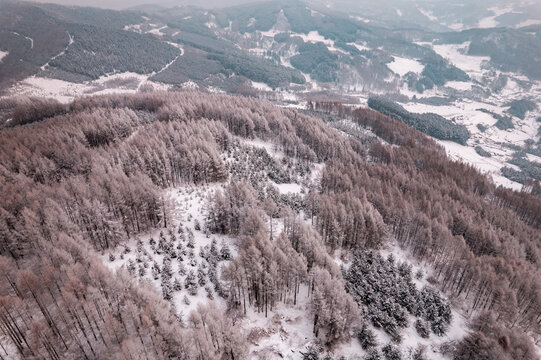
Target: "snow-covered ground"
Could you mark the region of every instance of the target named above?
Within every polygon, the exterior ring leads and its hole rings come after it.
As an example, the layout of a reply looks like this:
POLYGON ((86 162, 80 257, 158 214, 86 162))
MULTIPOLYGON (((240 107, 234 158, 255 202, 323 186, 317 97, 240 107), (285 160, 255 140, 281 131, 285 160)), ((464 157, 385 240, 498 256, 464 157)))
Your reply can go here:
POLYGON ((16 84, 8 89, 8 93, 14 95, 21 95, 53 98, 63 103, 68 103, 76 98, 89 95, 100 95, 116 93, 135 93, 143 84, 150 84, 157 90, 167 90, 171 86, 147 80, 151 76, 132 73, 121 73, 119 74, 103 76, 94 81, 89 81, 82 83, 74 83, 56 79, 32 76, 16 84), (120 86, 114 85, 115 80, 131 80, 128 84, 120 86))
POLYGON ((434 22, 438 22, 438 18, 432 13, 432 11, 420 8, 418 8, 418 11, 426 17, 431 21, 434 22))
POLYGON ((471 42, 466 42, 461 44, 441 44, 432 46, 433 50, 444 58, 450 61, 450 63, 467 73, 472 77, 479 77, 483 75, 483 63, 490 61, 490 57, 466 55, 471 42))
MULTIPOLYGON (((173 224, 168 224, 170 229, 177 229, 181 225, 193 233, 193 247, 194 258, 193 262, 186 254, 182 262, 175 258, 171 260, 172 282, 177 278, 182 285, 182 290, 173 292, 172 302, 178 314, 183 316, 185 321, 191 311, 196 309, 199 303, 204 304, 209 301, 204 287, 198 286, 197 295, 190 295, 184 287, 184 281, 187 275, 180 275, 180 266, 184 266, 186 273, 192 271, 196 274, 199 264, 206 261, 199 255, 202 248, 210 247, 212 240, 216 240, 218 247, 225 243, 229 246, 232 254, 236 253, 233 240, 225 236, 212 235, 208 236, 202 231, 194 229, 196 223, 204 224, 205 208, 208 196, 222 186, 217 184, 197 187, 187 186, 168 190, 165 195, 172 207, 171 220, 173 224), (189 304, 185 302, 185 298, 189 299, 189 304)), ((145 275, 138 281, 150 281, 161 293, 161 274, 156 280, 152 275, 153 262, 162 267, 164 254, 155 253, 150 244, 151 237, 158 243, 161 231, 168 240, 168 229, 162 228, 133 238, 123 246, 119 246, 113 253, 115 260, 111 261, 109 257, 111 253, 104 253, 103 258, 104 263, 114 271, 127 267, 130 261, 134 262, 138 268, 141 263, 137 262, 137 240, 143 243, 142 254, 146 253, 149 256, 139 255, 148 265, 145 275), (129 248, 131 252, 125 253, 124 248, 129 248)), ((183 248, 189 250, 187 246, 188 240, 181 241, 179 234, 175 230, 174 234, 177 238, 176 247, 180 242, 183 248)), ((214 298, 225 308, 225 301, 220 297, 213 293, 214 298)), ((218 267, 219 271, 224 262, 220 262, 218 267)), ((185 238, 189 237, 185 231, 185 238)))
POLYGON ((268 92, 272 91, 272 88, 266 84, 261 82, 256 82, 252 81, 252 87, 253 87, 258 90, 262 91, 266 91, 268 92))
MULTIPOLYGON (((500 130, 493 125, 498 121, 484 110, 506 117, 510 101, 528 98, 541 104, 541 81, 531 81, 522 75, 514 73, 504 73, 491 67, 489 57, 467 55, 470 43, 466 42, 461 44, 448 44, 416 43, 422 46, 431 47, 434 51, 470 76, 471 81, 449 81, 443 86, 432 89, 420 94, 407 88, 407 84, 403 84, 399 91, 402 95, 406 95, 411 101, 400 104, 409 111, 416 113, 435 113, 466 127, 472 135, 466 146, 450 142, 440 142, 452 158, 469 163, 492 176, 496 184, 520 190, 521 185, 503 177, 500 171, 501 167, 510 166, 508 162, 514 153, 507 145, 517 145, 522 146, 527 139, 538 140, 537 135, 538 124, 535 119, 541 115, 541 108, 529 113, 524 120, 513 117, 514 129, 500 130), (459 98, 446 105, 436 106, 418 102, 414 99, 434 97, 447 98, 451 95, 459 98), (494 91, 489 87, 490 81, 499 79, 504 76, 507 80, 502 90, 494 91), (474 149, 478 145, 490 153, 493 157, 481 157, 474 149), (483 133, 478 126, 487 128, 483 133), (484 91, 485 95, 479 95, 479 91, 484 91)), ((400 66, 394 62, 387 66, 396 73, 406 72, 406 61, 402 61, 403 67, 400 66)), ((504 14, 509 9, 491 9, 496 14, 504 14)))
POLYGON ((507 13, 513 12, 513 8, 511 7, 506 8, 493 7, 488 9, 494 14, 481 19, 480 19, 477 25, 478 28, 492 28, 496 27, 500 24, 499 23, 496 19, 498 17, 507 13))
POLYGON ((541 24, 541 19, 528 19, 516 25, 516 28, 526 27, 528 26, 537 25, 541 24))
MULTIPOLYGON (((495 184, 520 191, 519 190, 523 187, 521 184, 508 179, 501 175, 500 169, 505 166, 511 166, 504 161, 510 157, 493 155, 493 156, 489 158, 480 156, 473 147, 465 146, 449 141, 442 141, 438 140, 437 142, 444 147, 448 155, 455 160, 459 160, 472 165, 482 172, 492 177, 495 184)), ((483 148, 486 150, 496 150, 498 149, 483 148)))
POLYGON ((370 50, 370 49, 365 42, 361 42, 361 44, 358 43, 360 42, 355 42, 353 43, 347 43, 347 45, 356 47, 359 51, 366 51, 370 50))
POLYGON ((535 138, 538 125, 535 121, 535 113, 529 115, 524 121, 514 118, 515 129, 501 130, 493 126, 497 120, 491 115, 479 110, 484 109, 502 115, 506 109, 503 105, 497 106, 492 102, 481 102, 463 99, 449 105, 441 106, 435 106, 412 102, 401 105, 410 112, 419 113, 435 113, 466 127, 472 135, 467 146, 448 141, 438 141, 446 150, 450 157, 471 164, 481 171, 491 176, 496 184, 515 189, 520 190, 522 185, 512 181, 502 176, 500 171, 501 167, 510 166, 507 162, 512 158, 513 151, 504 144, 523 145, 526 139, 535 138), (491 154, 491 157, 482 157, 474 150, 475 146, 480 146, 491 154), (483 133, 476 125, 482 125, 488 128, 483 133))
MULTIPOLYGON (((172 87, 169 85, 149 80, 152 76, 165 70, 169 67, 180 57, 184 55, 184 50, 182 45, 172 42, 166 43, 178 49, 180 54, 158 71, 148 74, 140 74, 129 72, 105 75, 96 80, 75 83, 62 80, 42 77, 34 75, 19 82, 7 90, 7 93, 11 95, 23 95, 30 96, 54 98, 63 103, 67 103, 79 97, 87 95, 100 95, 116 93, 135 93, 144 85, 151 85, 156 90, 167 90, 172 87)), ((45 71, 50 62, 59 57, 65 54, 66 50, 74 43, 75 39, 68 32, 69 42, 64 50, 52 58, 40 68, 45 71)))
POLYGON ((161 37, 165 35, 165 33, 161 32, 166 29, 167 29, 167 26, 165 25, 158 28, 154 28, 148 31, 148 33, 150 33, 154 35, 159 36, 161 37))
POLYGON ((13 33, 19 36, 22 36, 23 37, 30 42, 30 49, 33 49, 34 45, 34 40, 31 38, 27 36, 20 34, 16 32, 13 33))
POLYGON ((10 53, 6 51, 5 51, 0 51, 0 62, 10 53))
POLYGON ((420 74, 424 69, 424 65, 419 62, 419 61, 411 59, 404 58, 396 56, 393 56, 394 59, 393 62, 387 64, 388 68, 395 73, 401 76, 403 76, 409 72, 420 74))
POLYGON ((311 31, 306 34, 296 33, 291 33, 291 36, 297 36, 302 38, 304 42, 311 43, 318 43, 318 42, 322 43, 326 45, 329 51, 335 52, 348 53, 343 50, 335 47, 335 43, 334 40, 326 38, 317 31, 311 31))
POLYGON ((293 305, 293 298, 288 299, 287 303, 280 303, 274 309, 270 310, 266 318, 264 312, 258 313, 252 308, 248 309, 247 315, 242 321, 242 325, 248 335, 249 340, 254 344, 250 350, 251 358, 258 359, 277 359, 281 358, 293 360, 302 359, 301 351, 314 340, 311 321, 307 315, 309 311, 309 303, 310 299, 306 285, 302 285, 299 293, 297 296, 297 304, 293 305))
MULTIPOLYGON (((452 320, 447 332, 441 338, 433 334, 427 339, 422 338, 417 332, 414 325, 414 319, 410 316, 409 326, 402 332, 403 340, 400 347, 405 354, 416 349, 418 345, 422 345, 426 346, 426 353, 427 359, 436 360, 451 359, 439 352, 439 347, 445 343, 462 340, 468 333, 468 323, 469 317, 456 307, 451 306, 452 316, 452 320)), ((433 270, 426 264, 421 264, 406 250, 402 248, 395 242, 391 242, 386 248, 379 252, 385 257, 392 254, 398 262, 405 262, 412 266, 412 274, 419 272, 423 274, 422 278, 413 278, 414 284, 420 289, 425 286, 431 286, 427 279, 433 275, 433 270)), ((390 342, 390 337, 382 331, 375 329, 379 342, 384 344, 390 342)))

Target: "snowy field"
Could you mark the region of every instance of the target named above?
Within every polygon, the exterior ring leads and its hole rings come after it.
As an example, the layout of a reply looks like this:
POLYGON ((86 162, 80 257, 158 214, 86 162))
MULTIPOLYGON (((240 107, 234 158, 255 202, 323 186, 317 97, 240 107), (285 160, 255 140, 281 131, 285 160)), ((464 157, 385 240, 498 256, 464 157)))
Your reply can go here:
POLYGON ((479 21, 477 25, 478 28, 492 28, 496 27, 500 24, 499 23, 496 19, 498 17, 507 13, 509 13, 513 11, 513 7, 503 8, 495 7, 489 8, 489 9, 493 14, 494 15, 490 16, 484 18, 480 20, 479 21))
POLYGON ((455 66, 464 71, 473 78, 481 77, 484 73, 483 69, 483 65, 489 61, 490 61, 490 57, 467 55, 467 51, 470 45, 470 42, 466 42, 461 44, 451 44, 433 45, 432 47, 434 51, 455 66))
POLYGON ((412 73, 420 74, 424 69, 424 65, 419 62, 420 61, 394 56, 394 61, 386 65, 388 68, 395 73, 401 76, 403 76, 409 72, 414 72, 412 73))
MULTIPOLYGON (((526 114, 525 120, 512 117, 514 129, 501 130, 494 126, 497 121, 488 111, 501 116, 507 116, 510 101, 528 98, 541 104, 541 81, 531 82, 522 75, 514 73, 504 73, 498 70, 491 69, 489 57, 467 55, 470 42, 460 44, 446 44, 416 43, 422 46, 431 47, 434 51, 470 76, 471 81, 449 81, 443 86, 432 89, 420 94, 410 90, 405 83, 399 90, 402 95, 406 95, 411 100, 400 104, 407 110, 414 113, 435 113, 466 127, 472 135, 466 146, 450 142, 439 141, 452 158, 471 164, 483 172, 491 176, 496 184, 519 190, 521 185, 502 176, 500 170, 504 166, 513 167, 507 163, 515 152, 505 145, 516 145, 521 146, 529 139, 538 140, 537 133, 539 124, 535 121, 541 114, 541 108, 526 114), (431 97, 446 98, 453 94, 457 99, 446 105, 439 106, 416 102, 414 98, 423 99, 431 97), (503 75, 507 80, 502 89, 493 92, 487 84, 503 75), (492 154, 489 158, 480 156, 475 150, 476 145, 492 154), (487 95, 482 96, 478 94, 482 89, 487 95), (485 127, 486 131, 481 131, 478 126, 485 127)), ((397 60, 387 66, 395 73, 402 74, 410 67, 413 59, 397 60)), ((506 9, 490 9, 496 14, 505 13, 506 9)))
POLYGON ((409 103, 401 104, 406 110, 416 113, 435 113, 466 127, 472 135, 467 146, 448 141, 437 141, 444 147, 451 158, 471 164, 481 171, 491 176, 496 184, 515 189, 520 190, 522 185, 503 177, 500 171, 501 167, 510 166, 507 162, 511 159, 514 151, 505 146, 504 144, 523 145, 526 139, 535 138, 538 125, 535 120, 537 113, 531 113, 524 121, 514 118, 515 129, 501 130, 494 126, 497 120, 491 115, 479 110, 485 109, 504 116, 505 107, 496 106, 491 103, 485 103, 468 100, 462 100, 446 106, 435 106, 417 103, 409 103), (480 156, 475 150, 474 146, 479 146, 492 154, 489 158, 480 156), (487 126, 487 131, 481 132, 477 125, 487 126))
POLYGON ((61 80, 34 76, 28 78, 20 82, 8 89, 8 93, 14 95, 24 95, 29 96, 53 98, 62 103, 68 103, 79 97, 91 95, 99 95, 119 93, 136 93, 144 84, 152 85, 155 90, 168 90, 171 86, 147 80, 151 75, 144 75, 133 73, 121 73, 119 74, 103 76, 96 80, 79 83, 74 83, 61 80), (114 85, 117 80, 124 80, 121 86, 114 85))

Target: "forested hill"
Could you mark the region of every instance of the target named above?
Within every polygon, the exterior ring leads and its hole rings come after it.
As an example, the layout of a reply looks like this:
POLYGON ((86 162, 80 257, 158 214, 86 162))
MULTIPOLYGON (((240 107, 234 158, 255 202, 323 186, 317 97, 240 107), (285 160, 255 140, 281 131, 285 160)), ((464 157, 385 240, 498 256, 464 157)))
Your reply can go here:
POLYGON ((326 353, 332 358, 397 358, 409 352, 460 359, 538 359, 533 343, 540 337, 541 200, 538 183, 519 193, 495 187, 489 179, 470 166, 449 160, 440 146, 417 130, 372 110, 360 109, 348 113, 336 104, 321 104, 313 108, 329 118, 350 118, 349 133, 332 129, 336 124, 254 99, 189 92, 159 92, 82 98, 64 106, 47 101, 14 104, 11 115, 24 120, 0 131, 0 340, 2 356, 38 359, 141 357, 151 359, 244 359, 264 356, 316 359, 326 353), (398 247, 413 257, 406 261, 391 254, 386 260, 373 252, 398 247), (263 325, 270 319, 283 328, 281 337, 274 337, 272 325, 263 325), (468 319, 469 330, 455 324, 462 317, 468 319), (414 277, 408 261, 420 265, 414 277), (370 132, 370 141, 357 135, 370 132))
MULTIPOLYGON (((519 189, 531 179, 541 180, 541 106, 541 30, 536 7, 517 1, 498 1, 489 9, 473 1, 462 1, 463 7, 417 0, 418 6, 410 5, 411 1, 391 0, 374 10, 372 4, 346 7, 341 0, 335 0, 329 9, 319 1, 266 1, 233 7, 209 9, 185 6, 168 8, 147 6, 132 10, 118 11, 85 7, 72 7, 12 0, 0 0, 0 94, 4 96, 53 97, 66 104, 79 96, 159 90, 197 89, 203 92, 235 94, 272 100, 281 105, 301 108, 313 100, 338 101, 357 106, 379 97, 375 109, 399 119, 440 141, 451 156, 474 165, 490 174, 498 185, 519 189), (385 14, 393 7, 400 13, 385 14), (475 23, 488 23, 475 29, 475 23)), ((0 126, 10 119, 0 107, 0 126)))

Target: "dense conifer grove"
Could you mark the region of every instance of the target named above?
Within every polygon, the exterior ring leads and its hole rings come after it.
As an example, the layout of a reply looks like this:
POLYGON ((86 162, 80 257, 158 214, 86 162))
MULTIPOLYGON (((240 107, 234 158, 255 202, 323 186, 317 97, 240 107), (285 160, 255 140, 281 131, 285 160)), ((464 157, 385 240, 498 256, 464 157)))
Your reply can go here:
POLYGON ((456 359, 536 359, 532 342, 541 339, 541 249, 539 184, 527 184, 521 193, 495 187, 489 179, 470 166, 449 160, 437 143, 407 125, 370 109, 348 109, 333 103, 311 104, 312 111, 347 119, 371 130, 379 139, 365 144, 328 126, 323 120, 254 99, 189 92, 159 92, 133 95, 112 95, 78 99, 65 107, 50 101, 16 100, 8 108, 16 122, 0 131, 0 331, 4 352, 30 359, 248 359, 249 345, 238 322, 250 308, 265 314, 281 303, 296 303, 301 288, 310 292, 309 313, 313 333, 322 345, 303 354, 305 359, 329 358, 323 353, 353 336, 359 339, 371 359, 400 359, 401 353, 394 343, 376 344, 370 327, 381 326, 398 344, 405 317, 412 316, 420 336, 442 336, 451 320, 450 305, 441 294, 467 305, 474 320, 471 333, 453 348, 456 359), (182 283, 171 272, 170 262, 184 253, 171 245, 186 235, 182 247, 190 248, 190 229, 172 229, 170 207, 163 190, 186 184, 201 184, 222 183, 209 197, 205 222, 195 226, 208 233, 225 234, 237 240, 234 254, 226 247, 212 247, 202 253, 211 268, 190 270, 182 283), (134 236, 159 227, 164 231, 153 247, 167 255, 164 263, 138 268, 133 264, 113 274, 100 258, 134 236), (433 287, 416 289, 408 265, 375 253, 393 238, 422 264, 434 269, 433 287), (225 300, 227 311, 212 299, 182 318, 169 301, 173 290, 207 287, 225 300), (265 178, 280 184, 294 180, 308 189, 297 196, 281 196, 265 178), (285 156, 280 163, 264 152, 242 144, 257 139, 270 143, 285 156), (135 277, 138 271, 162 280, 162 292, 135 277), (312 164, 321 164, 321 176, 312 182, 310 171, 312 164), (348 269, 340 269, 335 256, 351 263, 348 269), (283 228, 272 229, 273 219, 283 219, 283 228), (377 284, 393 284, 387 290, 377 284))

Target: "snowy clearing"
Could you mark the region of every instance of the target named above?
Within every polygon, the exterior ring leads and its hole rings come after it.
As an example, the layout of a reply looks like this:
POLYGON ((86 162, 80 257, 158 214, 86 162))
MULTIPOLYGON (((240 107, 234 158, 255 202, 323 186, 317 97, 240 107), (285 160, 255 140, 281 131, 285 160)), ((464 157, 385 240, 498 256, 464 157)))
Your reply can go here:
POLYGON ((8 94, 53 98, 62 103, 68 103, 78 97, 89 95, 99 95, 117 93, 135 93, 144 84, 150 84, 157 90, 167 90, 171 86, 147 80, 149 76, 129 72, 103 76, 94 81, 89 81, 82 83, 73 83, 62 80, 32 76, 20 82, 8 89, 8 94), (118 80, 124 80, 127 84, 118 86, 114 83, 118 80))
POLYGON ((247 315, 242 321, 242 325, 248 334, 248 336, 253 345, 251 347, 251 358, 258 359, 266 358, 269 359, 276 359, 281 358, 293 360, 302 359, 301 351, 314 340, 311 322, 307 315, 309 306, 309 299, 307 286, 302 284, 297 300, 297 304, 293 306, 293 299, 289 299, 286 304, 280 302, 277 307, 269 312, 266 318, 264 313, 259 313, 251 307, 247 310, 247 315))
POLYGON ((477 25, 478 28, 492 28, 496 27, 500 24, 499 23, 496 19, 498 17, 502 15, 513 11, 513 7, 503 8, 493 7, 488 9, 494 14, 490 16, 480 19, 477 25))
POLYGON ((274 187, 275 185, 279 190, 281 194, 300 194, 302 189, 302 185, 294 183, 280 184, 278 184, 274 183, 274 187))
POLYGON ((413 72, 414 73, 419 74, 423 71, 425 66, 416 60, 394 56, 392 57, 394 58, 393 62, 387 64, 388 68, 395 73, 401 76, 403 76, 409 72, 413 72))
MULTIPOLYGON (((177 228, 182 224, 189 231, 184 233, 189 240, 182 240, 183 235, 173 232, 177 239, 175 245, 187 251, 182 261, 178 258, 173 258, 171 262, 172 280, 177 279, 182 285, 182 289, 173 291, 172 302, 179 315, 186 319, 189 313, 197 308, 197 304, 205 304, 209 302, 204 286, 199 286, 196 295, 191 295, 184 287, 186 275, 181 273, 196 272, 199 265, 206 261, 200 255, 201 249, 210 246, 214 238, 219 247, 225 242, 233 250, 234 241, 227 237, 214 235, 208 237, 201 231, 196 230, 196 223, 204 223, 204 208, 208 195, 222 186, 217 184, 201 187, 186 186, 168 190, 165 194, 172 207, 172 224, 168 224, 170 229, 177 228), (193 236, 193 249, 189 246, 190 231, 193 236)), ((103 254, 103 262, 114 271, 127 267, 130 263, 134 263, 138 266, 146 262, 149 267, 139 266, 144 268, 144 274, 138 281, 149 281, 162 293, 161 276, 154 277, 151 270, 154 262, 161 268, 165 255, 158 247, 151 245, 151 238, 155 241, 155 245, 159 242, 161 232, 168 239, 169 234, 167 229, 162 228, 133 238, 123 246, 119 246, 113 253, 114 258, 112 262, 109 253, 103 254), (137 249, 138 240, 142 242, 141 253, 137 249), (127 247, 130 252, 125 252, 127 247)), ((225 303, 223 298, 213 294, 215 300, 225 309, 225 303)), ((141 275, 135 275, 136 278, 141 275)))
POLYGON ((152 29, 147 32, 150 33, 154 35, 160 36, 161 37, 167 35, 161 31, 167 28, 167 26, 166 25, 161 27, 152 29))
POLYGON ((418 8, 419 12, 426 17, 431 21, 436 22, 438 22, 438 18, 434 16, 434 15, 431 11, 420 8, 418 8))
POLYGON ((258 90, 263 91, 269 92, 272 91, 272 88, 266 84, 261 82, 256 82, 252 81, 252 87, 253 87, 258 90))
POLYGON ((516 25, 516 28, 526 27, 528 26, 537 25, 541 24, 541 19, 529 19, 524 21, 523 21, 516 25))
POLYGON ((534 162, 541 164, 541 157, 531 154, 527 153, 526 156, 529 161, 534 162))
POLYGON ((479 75, 482 71, 482 66, 484 62, 490 61, 490 57, 466 55, 470 42, 466 42, 462 44, 454 44, 434 45, 433 50, 440 55, 450 61, 450 63, 466 72, 470 75, 473 73, 473 75, 479 75))
POLYGON ((471 90, 473 86, 473 83, 469 82, 457 81, 449 81, 445 83, 445 86, 452 88, 456 90, 465 91, 471 90))
POLYGON ((323 36, 317 31, 310 31, 308 34, 292 33, 291 36, 297 36, 302 38, 304 42, 311 43, 316 43, 320 42, 326 45, 329 51, 345 53, 347 53, 343 50, 335 47, 335 43, 334 40, 328 39, 323 36))
POLYGON ((241 139, 244 144, 255 147, 265 149, 269 155, 276 159, 281 159, 285 156, 281 152, 277 150, 277 146, 274 144, 270 142, 266 142, 262 140, 256 139, 253 140, 241 139))
POLYGON ((366 45, 368 44, 364 43, 360 44, 356 42, 354 43, 347 43, 347 45, 353 46, 357 48, 360 51, 367 51, 372 50, 366 45))

